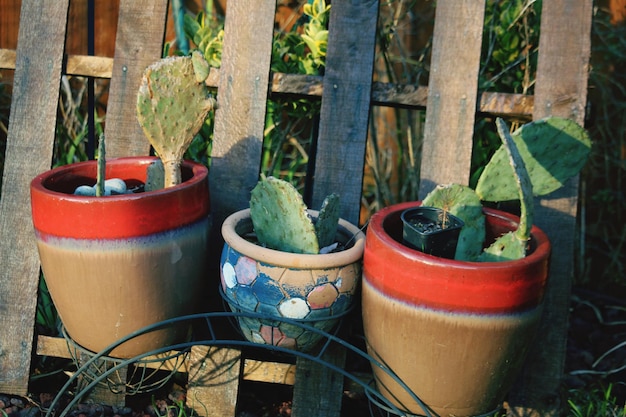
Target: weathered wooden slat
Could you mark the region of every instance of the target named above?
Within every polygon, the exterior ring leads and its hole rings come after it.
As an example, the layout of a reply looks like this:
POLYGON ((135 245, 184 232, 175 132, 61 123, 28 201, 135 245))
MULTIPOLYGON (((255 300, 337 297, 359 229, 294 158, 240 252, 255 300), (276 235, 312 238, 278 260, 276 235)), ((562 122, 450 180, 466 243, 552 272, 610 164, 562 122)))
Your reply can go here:
MULTIPOLYGON (((343 391, 344 377, 329 368, 303 358, 298 358, 296 365, 296 381, 294 388, 292 417, 306 417, 310 416, 329 417, 339 416, 341 411, 341 403, 343 391)), ((345 365, 346 351, 341 345, 331 345, 321 358, 329 363, 341 368, 345 365)))
POLYGON ((251 381, 282 384, 289 385, 294 385, 296 378, 296 365, 287 363, 282 363, 262 361, 250 359, 246 359, 244 362, 244 367, 242 373, 243 380, 251 381))
POLYGON ((28 385, 39 273, 39 261, 33 233, 29 196, 29 183, 36 175, 50 168, 55 134, 55 127, 69 0, 24 0, 21 11, 15 72, 0 204, 0 257, 2 264, 0 271, 0 327, 4 335, 0 339, 0 392, 25 395, 28 385), (46 47, 42 49, 42 39, 46 39, 46 47))
POLYGON ((241 350, 235 349, 201 346, 193 346, 191 352, 189 371, 189 381, 187 393, 187 406, 195 410, 198 415, 206 417, 214 417, 235 416, 241 365, 241 350))
POLYGON ((530 95, 491 92, 484 92, 480 95, 479 112, 493 115, 510 117, 518 119, 531 120, 534 107, 534 96, 530 95))
POLYGON ((420 192, 421 199, 438 184, 454 183, 465 184, 469 182, 474 124, 476 109, 478 80, 485 2, 473 0, 441 0, 437 2, 433 39, 431 69, 428 82, 429 86, 422 153, 420 192))
POLYGON ((168 4, 168 0, 121 0, 116 40, 115 55, 108 101, 105 131, 108 157, 113 157, 139 155, 145 155, 149 153, 150 145, 136 119, 136 97, 143 73, 146 67, 161 58, 163 45, 168 4))
MULTIPOLYGON (((341 216, 354 224, 358 225, 365 150, 370 110, 372 77, 379 1, 375 0, 356 2, 335 2, 330 16, 328 44, 325 70, 319 132, 315 156, 314 179, 310 204, 319 208, 327 193, 333 192, 341 195, 341 216)), ((343 379, 333 371, 299 357, 297 364, 292 415, 296 417, 312 416, 336 416, 340 415, 343 379)), ((341 367, 345 361, 345 349, 336 346, 324 355, 326 360, 341 367)))
MULTIPOLYGON (((428 87, 403 84, 396 84, 380 82, 372 82, 372 105, 413 108, 425 108, 427 104, 428 87)), ((480 95, 479 106, 479 112, 531 120, 533 111, 534 97, 529 95, 492 92, 484 92, 480 95)), ((301 97, 314 97, 321 98, 323 91, 323 76, 315 76, 295 74, 272 73, 271 78, 271 94, 288 94, 301 97)), ((67 56, 66 73, 69 75, 84 76, 100 78, 111 78, 113 69, 113 58, 78 55, 67 56)), ((15 69, 15 50, 0 49, 0 69, 15 69)), ((220 70, 213 68, 207 82, 208 87, 217 88, 220 70)))
POLYGON ((225 23, 225 40, 220 71, 218 103, 220 107, 216 112, 210 181, 214 220, 218 225, 229 214, 249 206, 250 192, 258 180, 268 92, 274 17, 276 4, 274 0, 230 0, 225 23))
MULTIPOLYGON (((545 308, 538 334, 538 341, 531 350, 522 376, 513 390, 509 402, 512 409, 510 416, 559 416, 559 389, 563 376, 566 353, 569 307, 574 264, 578 185, 578 177, 566 183, 564 188, 536 201, 535 223, 546 232, 552 243, 551 261, 548 286, 545 297, 545 308)), ((571 118, 583 126, 585 112, 589 66, 592 14, 593 0, 554 0, 543 3, 540 29, 541 33, 535 91, 535 104, 533 118, 538 119, 551 115, 571 118)))
POLYGON ((73 55, 67 56, 66 73, 69 75, 75 75, 102 78, 111 78, 113 69, 114 58, 93 56, 73 55))
MULTIPOLYGON (((296 365, 287 363, 262 361, 249 358, 245 358, 243 362, 243 369, 241 373, 242 380, 270 383, 277 383, 289 385, 293 385, 295 381, 295 373, 296 365)), ((181 365, 175 351, 170 351, 158 356, 150 356, 143 359, 146 367, 151 369, 176 370, 183 373, 190 373, 190 363, 198 360, 198 353, 190 355, 185 362, 181 365), (160 361, 160 358, 172 358, 165 361, 160 361)), ((68 343, 64 338, 45 336, 41 335, 37 337, 36 353, 41 356, 46 356, 69 359, 73 359, 68 343)), ((201 381, 193 381, 192 377, 192 382, 198 387, 201 381)), ((197 368, 194 372, 198 372, 197 368)))
MULTIPOLYGON (((258 180, 268 93, 274 19, 276 4, 274 0, 229 0, 224 29, 224 43, 218 85, 218 108, 215 113, 215 121, 210 179, 213 225, 221 225, 226 216, 249 205, 250 192, 258 180)), ((224 381, 222 386, 213 384, 200 388, 203 401, 213 404, 219 402, 223 412, 218 409, 214 416, 234 415, 234 406, 238 384, 237 380, 224 381), (232 405, 228 393, 235 392, 232 405)), ((217 289, 219 273, 217 263, 222 242, 219 226, 215 226, 212 231, 211 244, 215 255, 210 258, 210 265, 214 278, 210 283, 212 289, 217 289)), ((235 350, 223 349, 231 355, 241 354, 235 350)))
POLYGON ((0 69, 15 69, 16 51, 11 49, 6 49, 0 48, 0 69))
POLYGON ((334 192, 341 196, 341 217, 357 225, 359 217, 365 149, 370 111, 372 76, 379 2, 375 0, 356 2, 338 2, 333 4, 330 16, 328 46, 323 84, 324 95, 322 101, 317 149, 315 155, 314 179, 310 204, 314 207, 320 207, 327 193, 334 192))

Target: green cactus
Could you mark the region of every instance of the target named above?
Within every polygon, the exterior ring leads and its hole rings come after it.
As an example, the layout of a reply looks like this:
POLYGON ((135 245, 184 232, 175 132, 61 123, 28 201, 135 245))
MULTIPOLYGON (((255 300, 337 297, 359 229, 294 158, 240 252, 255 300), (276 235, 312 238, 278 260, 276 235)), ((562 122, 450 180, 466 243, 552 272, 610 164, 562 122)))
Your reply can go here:
MULTIPOLYGON (((583 167, 590 152, 591 142, 586 131, 573 120, 557 117, 549 117, 523 125, 511 135, 524 162, 531 180, 534 196, 540 196, 545 195, 561 187, 567 179, 577 174, 583 167)), ((494 154, 486 166, 477 183, 476 192, 483 201, 501 201, 514 200, 518 198, 518 192, 507 152, 503 144, 494 154)))
POLYGON ((205 74, 198 70, 203 66, 197 62, 201 57, 200 52, 194 52, 195 56, 175 57, 165 58, 149 66, 144 73, 137 97, 137 118, 146 136, 163 162, 165 175, 165 188, 181 183, 180 167, 184 153, 202 126, 208 113, 217 106, 204 82, 205 74))
POLYGON ((533 195, 544 195, 558 189, 571 177, 575 175, 582 169, 590 152, 591 143, 585 130, 572 120, 558 117, 549 117, 525 125, 511 134, 503 120, 499 118, 496 121, 498 132, 503 143, 500 149, 495 153, 479 178, 475 192, 465 186, 453 185, 435 188, 423 201, 424 205, 450 209, 451 213, 461 218, 467 224, 461 232, 455 260, 497 261, 517 259, 525 256, 533 220, 533 195), (482 246, 484 236, 484 218, 482 225, 474 220, 480 217, 476 214, 480 209, 480 201, 507 201, 520 199, 520 223, 516 231, 501 236, 488 248, 481 252, 476 249, 482 246), (470 208, 472 216, 458 207, 470 208), (475 225, 476 230, 464 231, 469 226, 475 225))
POLYGON ((259 181, 251 192, 250 207, 250 216, 259 242, 269 248, 287 252, 309 254, 319 254, 320 248, 332 244, 336 236, 337 227, 339 216, 339 199, 337 195, 333 194, 325 198, 318 220, 315 225, 307 212, 307 207, 298 191, 292 184, 274 177, 268 177, 259 181))
POLYGON ((533 196, 532 190, 533 186, 523 160, 505 122, 501 119, 497 118, 496 122, 499 135, 503 143, 503 147, 509 156, 509 163, 514 172, 515 182, 520 202, 520 222, 516 231, 507 233, 501 236, 493 243, 483 251, 478 260, 484 262, 495 262, 499 261, 520 259, 525 257, 534 215, 533 196))
POLYGON ((340 200, 338 195, 333 193, 325 198, 321 208, 317 219, 315 223, 315 229, 319 247, 320 249, 332 245, 335 241, 340 213, 340 200))

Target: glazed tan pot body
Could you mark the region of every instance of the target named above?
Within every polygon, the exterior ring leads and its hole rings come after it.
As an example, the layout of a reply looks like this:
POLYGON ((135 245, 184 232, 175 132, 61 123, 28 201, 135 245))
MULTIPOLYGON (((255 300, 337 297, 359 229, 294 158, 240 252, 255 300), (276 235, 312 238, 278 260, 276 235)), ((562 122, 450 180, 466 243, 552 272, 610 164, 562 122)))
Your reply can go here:
MULTIPOLYGON (((337 237, 338 242, 350 242, 347 249, 329 254, 297 254, 268 249, 254 243, 243 237, 253 232, 250 210, 246 209, 229 216, 222 225, 222 232, 225 242, 221 259, 221 285, 226 299, 232 310, 265 314, 269 319, 239 318, 239 327, 244 337, 254 343, 274 345, 304 351, 312 349, 320 339, 314 332, 303 332, 301 328, 288 324, 272 321, 271 317, 285 318, 299 321, 328 332, 337 324, 340 317, 352 307, 361 277, 361 265, 365 236, 357 227, 344 220, 340 220, 337 237)), ((317 216, 317 212, 310 210, 313 217, 317 216)))
MULTIPOLYGON (((68 194, 78 185, 92 185, 95 181, 95 162, 91 161, 62 167, 45 173, 34 179, 31 188, 33 218, 40 258, 45 279, 66 331, 73 341, 89 351, 97 352, 134 331, 157 322, 198 311, 205 276, 209 225, 208 170, 199 164, 184 163, 182 185, 162 190, 110 197, 81 197, 68 194)), ((189 327, 172 326, 134 338, 113 350, 110 355, 116 357, 131 357, 187 339, 189 335, 189 327)), ((123 158, 107 161, 107 178, 120 178, 130 183, 145 182, 145 168, 155 159, 147 158, 123 158)))
MULTIPOLYGON (((547 275, 550 246, 545 234, 535 227, 532 232, 532 253, 522 260, 493 263, 479 263, 463 262, 430 256, 402 245, 401 211, 417 203, 405 203, 384 209, 372 217, 367 233, 364 263, 362 301, 364 329, 369 353, 382 363, 388 365, 430 409, 440 416, 474 416, 490 412, 499 407, 522 364, 527 350, 532 341, 541 313, 543 296, 547 275)), ((422 408, 384 372, 374 366, 378 389, 399 407, 413 414, 424 414, 422 408)), ((488 228, 492 236, 516 228, 517 217, 493 210, 486 210, 488 228)))

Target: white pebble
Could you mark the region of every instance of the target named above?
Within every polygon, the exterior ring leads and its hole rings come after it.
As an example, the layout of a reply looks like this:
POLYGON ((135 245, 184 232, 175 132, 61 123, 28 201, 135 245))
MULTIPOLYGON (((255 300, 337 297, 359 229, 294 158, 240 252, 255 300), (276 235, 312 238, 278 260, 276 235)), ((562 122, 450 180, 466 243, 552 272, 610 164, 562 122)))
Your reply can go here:
POLYGON ((104 184, 105 191, 105 195, 125 194, 127 190, 126 184, 122 179, 116 178, 112 178, 114 179, 109 179, 105 181, 105 186, 104 184))
POLYGON ((74 195, 85 196, 95 196, 96 194, 95 188, 90 186, 84 185, 76 188, 74 192, 74 195))

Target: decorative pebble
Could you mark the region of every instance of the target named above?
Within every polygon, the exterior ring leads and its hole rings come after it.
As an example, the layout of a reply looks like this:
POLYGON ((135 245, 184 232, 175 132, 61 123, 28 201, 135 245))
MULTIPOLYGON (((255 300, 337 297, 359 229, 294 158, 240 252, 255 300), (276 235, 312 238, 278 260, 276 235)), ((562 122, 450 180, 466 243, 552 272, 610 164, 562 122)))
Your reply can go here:
MULTIPOLYGON (((126 183, 122 179, 116 178, 106 180, 104 186, 105 196, 125 194, 128 193, 126 183)), ((96 196, 96 186, 91 186, 83 185, 76 188, 73 195, 88 196, 96 196)))
POLYGON ((338 244, 337 242, 334 243, 328 246, 321 248, 319 252, 321 254, 327 254, 332 252, 337 248, 338 244))
POLYGON ((76 188, 74 192, 74 195, 85 196, 94 196, 96 195, 96 191, 94 187, 84 185, 76 188))
POLYGON ((121 179, 117 178, 113 178, 105 181, 104 188, 105 186, 105 195, 125 194, 127 190, 126 183, 121 179))

